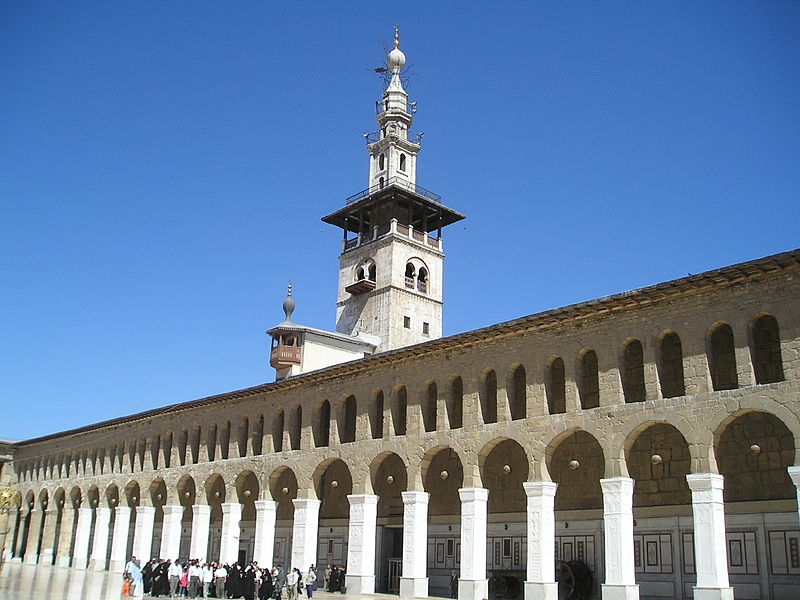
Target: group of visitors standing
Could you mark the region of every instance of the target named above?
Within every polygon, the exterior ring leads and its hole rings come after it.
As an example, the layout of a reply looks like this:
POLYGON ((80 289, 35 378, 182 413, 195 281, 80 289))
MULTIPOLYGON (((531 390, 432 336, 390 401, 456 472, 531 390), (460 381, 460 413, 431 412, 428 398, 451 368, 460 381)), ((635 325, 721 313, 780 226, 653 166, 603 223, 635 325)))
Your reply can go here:
MULTIPOLYGON (((297 567, 286 571, 280 564, 270 570, 260 567, 256 561, 246 565, 209 563, 201 564, 196 560, 180 562, 153 558, 143 568, 134 555, 127 564, 123 575, 126 585, 122 587, 131 597, 140 598, 146 595, 151 598, 165 597, 212 598, 243 598, 247 600, 297 600, 304 591, 308 599, 313 598, 313 592, 317 587, 317 573, 313 564, 304 574, 297 567)), ((329 574, 330 566, 326 571, 326 586, 330 588, 329 579, 336 579, 329 574)), ((343 591, 341 583, 337 591, 343 591)))

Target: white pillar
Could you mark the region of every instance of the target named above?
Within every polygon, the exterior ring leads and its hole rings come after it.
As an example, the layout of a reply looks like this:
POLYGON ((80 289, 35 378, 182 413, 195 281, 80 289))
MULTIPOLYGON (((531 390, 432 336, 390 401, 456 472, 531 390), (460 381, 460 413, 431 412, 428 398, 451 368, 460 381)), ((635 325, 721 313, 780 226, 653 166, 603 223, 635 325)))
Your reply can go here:
POLYGON ((316 499, 292 499, 295 509, 292 536, 291 566, 304 570, 310 565, 316 563, 319 509, 321 502, 316 499))
POLYGON ((458 493, 461 500, 461 555, 460 559, 461 569, 458 587, 458 600, 482 600, 488 597, 488 582, 486 576, 486 546, 487 528, 488 490, 484 488, 461 488, 458 493))
POLYGON ((219 562, 231 564, 239 561, 238 558, 240 534, 240 524, 242 509, 242 505, 237 502, 223 503, 221 505, 223 515, 221 531, 220 553, 219 562))
MULTIPOLYGON (((110 560, 109 567, 109 571, 116 573, 122 573, 128 558, 125 556, 126 552, 130 526, 130 515, 131 511, 130 507, 124 506, 116 506, 114 514, 114 520, 110 560)), ((143 560, 142 565, 146 564, 143 560)))
POLYGON ((633 516, 632 507, 634 480, 627 477, 615 477, 600 480, 603 495, 604 515, 605 583, 602 584, 602 600, 634 600, 639 598, 639 591, 635 579, 634 547, 633 540, 633 516))
POLYGON ((111 516, 111 509, 107 507, 97 507, 95 510, 95 530, 92 547, 90 562, 90 566, 91 570, 100 571, 106 569, 106 556, 108 548, 109 527, 111 516))
MULTIPOLYGON (((275 532, 277 502, 269 500, 259 500, 254 502, 256 511, 256 519, 254 549, 254 560, 258 563, 260 567, 270 569, 273 564, 273 559, 275 532)), ((306 567, 300 567, 302 570, 306 567)))
POLYGON ((690 474, 686 476, 692 495, 695 565, 697 580, 693 596, 695 600, 733 600, 733 587, 730 587, 727 569, 727 550, 724 515, 723 489, 724 485, 723 476, 718 474, 705 473, 703 474, 690 474))
POLYGON ((71 503, 62 507, 62 514, 61 523, 59 529, 59 538, 58 545, 56 549, 56 566, 61 567, 69 567, 71 562, 70 550, 72 541, 73 531, 73 527, 76 517, 76 512, 71 503))
POLYGON ((30 516, 27 539, 24 554, 24 563, 33 565, 37 565, 38 559, 37 549, 39 542, 39 538, 41 531, 42 521, 44 517, 44 511, 35 508, 30 511, 30 516))
MULTIPOLYGON (((39 564, 46 565, 52 565, 55 553, 55 537, 58 514, 57 510, 50 508, 44 512, 44 522, 42 528, 42 540, 39 560, 39 564)), ((13 536, 13 529, 11 533, 13 536)))
POLYGON ((165 505, 163 508, 163 518, 160 549, 160 557, 174 562, 179 557, 181 533, 181 523, 183 512, 183 506, 177 505, 165 505))
POLYGON ((211 508, 207 505, 192 505, 193 516, 190 543, 190 558, 196 559, 203 563, 207 561, 207 556, 210 527, 210 516, 211 508))
POLYGON ((349 519, 347 564, 347 592, 355 594, 375 594, 375 557, 378 496, 371 494, 347 495, 350 504, 349 519))
POLYGON ((797 502, 799 517, 800 515, 800 466, 789 466, 787 469, 790 477, 797 489, 797 502))
POLYGON ((555 581, 555 528, 554 499, 558 484, 551 482, 538 481, 522 483, 527 497, 527 575, 525 583, 525 600, 558 600, 558 587, 555 581))
POLYGON ((73 557, 73 568, 86 569, 87 565, 88 547, 91 530, 92 509, 83 507, 77 509, 78 516, 75 537, 73 557))
POLYGON ((136 514, 132 554, 141 560, 143 565, 152 558, 151 553, 155 512, 155 508, 147 506, 137 506, 135 510, 136 514))
POLYGON ((404 506, 403 527, 403 553, 402 574, 400 582, 400 597, 409 598, 428 596, 428 580, 426 572, 427 554, 427 528, 429 493, 417 491, 405 491, 401 493, 404 506))

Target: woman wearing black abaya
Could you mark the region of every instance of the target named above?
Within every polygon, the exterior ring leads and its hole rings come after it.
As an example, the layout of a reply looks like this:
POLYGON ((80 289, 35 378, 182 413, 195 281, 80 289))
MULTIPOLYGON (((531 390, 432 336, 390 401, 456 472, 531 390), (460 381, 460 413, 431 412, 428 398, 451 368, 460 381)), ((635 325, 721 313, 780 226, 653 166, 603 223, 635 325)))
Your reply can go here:
POLYGON ((243 591, 243 583, 241 575, 242 575, 238 564, 235 563, 230 566, 228 577, 226 584, 226 592, 229 598, 241 598, 243 591))
POLYGON ((262 574, 262 581, 261 585, 259 589, 259 600, 267 600, 271 598, 273 594, 274 588, 273 579, 271 574, 268 569, 263 569, 262 574))
POLYGON ((254 600, 255 577, 255 573, 252 565, 248 565, 243 574, 242 581, 243 597, 247 600, 254 600))

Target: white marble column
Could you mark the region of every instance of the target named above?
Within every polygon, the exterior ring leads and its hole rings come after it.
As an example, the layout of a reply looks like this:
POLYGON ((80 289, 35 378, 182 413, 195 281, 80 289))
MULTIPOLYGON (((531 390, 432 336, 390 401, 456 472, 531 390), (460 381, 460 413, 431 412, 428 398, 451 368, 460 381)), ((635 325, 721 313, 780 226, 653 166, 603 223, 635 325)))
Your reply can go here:
POLYGON ((14 552, 14 556, 13 561, 18 562, 22 561, 25 550, 25 543, 27 531, 30 529, 27 519, 30 509, 27 507, 22 507, 19 511, 19 519, 18 532, 14 552))
POLYGON ((291 555, 292 565, 304 571, 312 564, 316 563, 318 531, 318 516, 321 502, 316 499, 292 499, 295 509, 292 536, 292 550, 291 555))
POLYGON ((347 587, 348 593, 359 594, 375 594, 375 557, 378 496, 371 494, 347 495, 350 504, 349 519, 347 565, 347 587))
POLYGON ((789 466, 787 469, 790 477, 796 487, 797 491, 797 504, 799 516, 800 518, 800 466, 789 466))
POLYGON ((259 500, 254 502, 256 511, 255 539, 254 540, 254 560, 258 562, 259 566, 269 569, 273 566, 273 559, 275 532, 277 502, 270 500, 259 500))
POLYGON ((39 564, 46 565, 52 565, 55 552, 55 538, 58 515, 58 511, 54 509, 49 509, 44 512, 44 518, 41 548, 39 559, 39 564))
POLYGON ((70 502, 62 507, 62 516, 59 531, 59 537, 58 546, 56 550, 56 566, 61 567, 69 567, 71 562, 71 557, 70 552, 73 533, 73 528, 76 517, 76 511, 70 502))
POLYGON ((558 484, 551 482, 538 481, 522 483, 527 497, 527 575, 525 583, 525 600, 558 600, 558 587, 555 581, 555 526, 554 499, 558 484))
POLYGON ((174 561, 179 558, 181 531, 181 523, 183 512, 183 506, 177 505, 165 505, 163 508, 163 520, 159 555, 162 558, 174 561))
POLYGON ((20 521, 19 518, 19 511, 16 509, 9 509, 7 524, 8 532, 3 539, 3 546, 0 550, 3 553, 2 562, 11 561, 14 555, 13 543, 15 531, 19 528, 20 521))
POLYGON ((223 503, 221 505, 223 515, 221 531, 220 554, 219 562, 231 564, 237 562, 238 558, 240 534, 240 524, 242 509, 242 505, 237 502, 223 503))
MULTIPOLYGON (((130 525, 130 517, 131 509, 126 506, 116 506, 114 513, 114 520, 110 558, 109 567, 109 571, 119 573, 124 572, 124 567, 129 557, 125 557, 127 547, 130 525)), ((146 564, 143 560, 142 565, 146 564)))
POLYGON ((192 528, 190 542, 190 558, 196 559, 203 563, 207 561, 208 544, 210 529, 210 516, 211 508, 207 505, 192 505, 192 511, 193 515, 192 522, 192 528))
POLYGON ((37 552, 42 523, 44 516, 43 511, 37 508, 30 510, 30 517, 27 537, 24 554, 24 563, 35 565, 38 561, 38 554, 37 552))
POLYGON ((72 567, 80 569, 87 569, 88 547, 91 531, 92 509, 82 507, 77 509, 77 524, 75 538, 73 558, 73 562, 72 567))
POLYGON ((703 474, 690 474, 686 476, 692 495, 695 565, 697 580, 693 595, 695 600, 733 600, 733 589, 729 584, 727 568, 727 550, 724 515, 723 489, 724 485, 723 476, 718 474, 705 473, 703 474))
POLYGON ((600 479, 603 497, 604 519, 605 581, 602 585, 602 600, 634 600, 639 598, 639 591, 635 579, 634 547, 633 540, 633 516, 632 507, 634 480, 627 477, 600 479))
POLYGON ((484 488, 461 488, 458 493, 461 500, 461 555, 460 559, 461 569, 459 580, 458 600, 482 600, 488 597, 488 581, 486 575, 486 546, 487 528, 488 490, 484 488))
POLYGON ((111 516, 111 509, 106 507, 97 507, 95 510, 95 530, 89 566, 91 570, 100 571, 106 569, 106 556, 108 548, 109 527, 111 516))
POLYGON ((407 598, 424 597, 428 596, 428 580, 426 570, 427 558, 427 529, 429 494, 425 492, 415 491, 405 491, 401 493, 404 506, 403 527, 403 553, 402 574, 400 582, 400 597, 407 598))
POLYGON ((135 509, 136 514, 134 532, 133 548, 132 553, 141 560, 143 565, 151 559, 151 550, 153 539, 153 534, 155 511, 155 507, 145 506, 137 506, 135 509))

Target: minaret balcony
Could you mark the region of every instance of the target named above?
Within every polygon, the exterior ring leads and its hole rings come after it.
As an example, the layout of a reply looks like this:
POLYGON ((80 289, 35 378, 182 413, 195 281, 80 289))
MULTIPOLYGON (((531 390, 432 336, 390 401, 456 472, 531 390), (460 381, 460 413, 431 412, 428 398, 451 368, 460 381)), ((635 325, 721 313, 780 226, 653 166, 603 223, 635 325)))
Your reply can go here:
POLYGON ((276 369, 281 369, 300 364, 301 362, 301 348, 298 346, 289 346, 279 345, 271 349, 270 358, 270 365, 276 369))
POLYGON ((353 295, 359 295, 371 291, 375 289, 376 285, 375 281, 367 279, 361 279, 350 285, 345 288, 345 291, 353 295))

